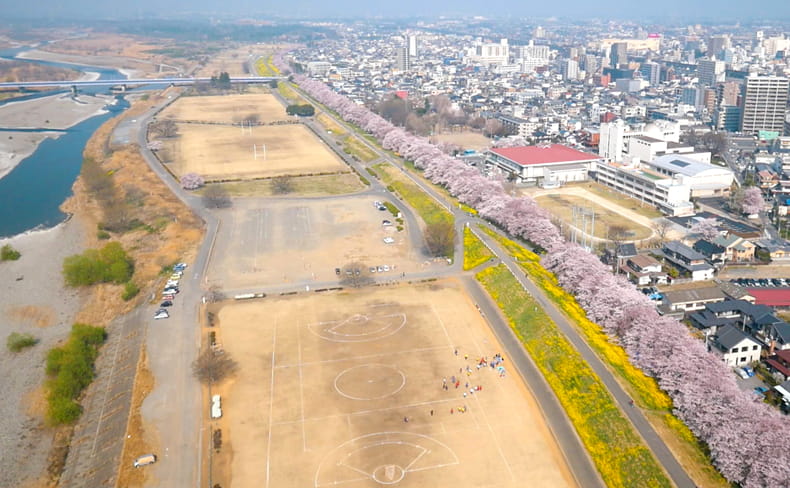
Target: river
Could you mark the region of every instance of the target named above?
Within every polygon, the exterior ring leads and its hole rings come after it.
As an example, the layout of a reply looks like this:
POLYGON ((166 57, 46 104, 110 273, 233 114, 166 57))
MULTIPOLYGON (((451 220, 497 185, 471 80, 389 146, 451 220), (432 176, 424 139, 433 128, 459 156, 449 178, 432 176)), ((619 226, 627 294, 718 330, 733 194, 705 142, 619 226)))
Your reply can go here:
MULTIPOLYGON (((91 136, 104 122, 126 109, 130 105, 122 98, 117 96, 115 105, 107 105, 107 112, 94 116, 71 127, 55 139, 45 139, 31 155, 23 160, 10 172, 0 180, 0 237, 7 237, 31 230, 51 228, 68 218, 58 207, 72 194, 71 188, 80 171, 84 147, 91 136)), ((127 78, 117 70, 98 67, 46 61, 39 61, 15 58, 16 54, 32 49, 27 47, 4 50, 0 50, 0 57, 99 74, 99 80, 122 80, 127 78)), ((109 93, 108 87, 83 87, 80 92, 87 94, 109 93)), ((25 96, 25 100, 64 92, 60 90, 25 96)), ((6 129, 12 128, 4 124, 6 129)))

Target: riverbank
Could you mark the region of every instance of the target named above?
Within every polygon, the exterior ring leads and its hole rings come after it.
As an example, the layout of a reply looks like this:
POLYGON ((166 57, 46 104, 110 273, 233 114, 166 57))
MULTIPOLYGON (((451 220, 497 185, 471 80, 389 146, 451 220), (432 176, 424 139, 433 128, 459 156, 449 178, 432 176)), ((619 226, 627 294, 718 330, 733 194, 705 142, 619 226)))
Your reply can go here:
POLYGON ((8 174, 23 160, 32 154, 45 138, 57 138, 62 132, 85 120, 105 112, 104 107, 114 99, 110 96, 98 95, 79 95, 74 97, 69 93, 16 102, 11 102, 0 106, 0 127, 4 126, 13 129, 41 129, 41 132, 11 131, 0 131, 0 179, 8 174))
POLYGON ((156 71, 154 63, 147 61, 119 56, 98 56, 65 54, 35 49, 19 53, 15 58, 30 60, 55 62, 98 67, 117 70, 124 73, 128 73, 134 77, 146 77, 145 75, 156 71))

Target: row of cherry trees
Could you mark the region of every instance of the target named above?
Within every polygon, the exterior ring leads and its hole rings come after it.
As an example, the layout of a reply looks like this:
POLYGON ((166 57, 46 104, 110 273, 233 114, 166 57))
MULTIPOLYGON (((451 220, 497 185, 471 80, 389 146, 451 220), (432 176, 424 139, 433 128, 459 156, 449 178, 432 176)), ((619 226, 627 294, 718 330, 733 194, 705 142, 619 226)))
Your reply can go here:
POLYGON ((345 120, 355 124, 376 137, 386 149, 395 151, 416 164, 431 181, 445 187, 462 202, 477 209, 481 216, 497 223, 510 233, 528 240, 547 251, 542 260, 545 267, 555 273, 561 285, 575 296, 590 318, 602 326, 609 336, 623 345, 633 363, 655 379, 673 400, 675 413, 709 448, 714 464, 727 479, 745 487, 790 486, 790 423, 774 409, 755 401, 755 395, 738 390, 734 374, 677 320, 660 316, 650 301, 622 276, 616 276, 595 256, 575 244, 566 242, 546 211, 540 208, 532 198, 508 196, 500 183, 487 179, 476 170, 449 156, 426 139, 406 132, 319 82, 300 75, 294 75, 294 80, 316 100, 335 111, 345 120))

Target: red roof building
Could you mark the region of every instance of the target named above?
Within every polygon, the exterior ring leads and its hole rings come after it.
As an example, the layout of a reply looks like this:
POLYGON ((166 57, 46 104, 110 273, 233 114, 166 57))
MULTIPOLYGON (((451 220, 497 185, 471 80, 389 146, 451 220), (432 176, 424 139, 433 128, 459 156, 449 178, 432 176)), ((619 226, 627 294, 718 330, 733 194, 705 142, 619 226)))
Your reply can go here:
POLYGON ((520 182, 534 183, 538 184, 551 183, 558 184, 574 181, 583 181, 588 179, 588 172, 601 160, 599 156, 557 144, 540 145, 503 148, 491 148, 486 154, 486 163, 496 166, 503 171, 512 175, 520 182))
POLYGON ((790 307, 790 288, 749 288, 748 290, 749 294, 755 298, 755 304, 760 305, 764 305, 772 307, 779 307, 786 308, 790 307))

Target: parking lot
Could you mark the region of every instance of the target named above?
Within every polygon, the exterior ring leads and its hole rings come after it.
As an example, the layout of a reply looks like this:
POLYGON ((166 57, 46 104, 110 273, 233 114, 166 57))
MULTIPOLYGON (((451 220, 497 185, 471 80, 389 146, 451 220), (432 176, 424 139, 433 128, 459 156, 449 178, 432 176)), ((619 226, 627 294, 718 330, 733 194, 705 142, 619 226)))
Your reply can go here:
POLYGON ((387 210, 380 210, 373 204, 374 199, 367 195, 325 199, 274 199, 267 201, 239 201, 234 211, 226 213, 218 235, 208 275, 209 283, 227 289, 236 289, 281 284, 335 281, 341 278, 335 270, 353 263, 367 272, 374 266, 377 280, 423 269, 425 263, 419 261, 419 253, 410 248, 406 229, 399 232, 396 225, 385 225, 384 220, 396 223, 393 215, 387 210))

